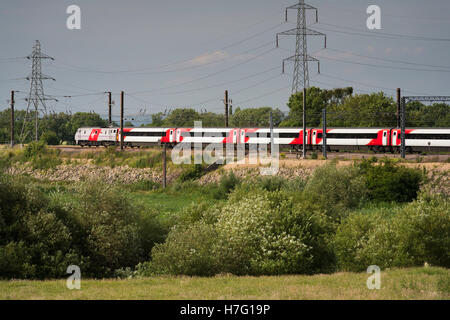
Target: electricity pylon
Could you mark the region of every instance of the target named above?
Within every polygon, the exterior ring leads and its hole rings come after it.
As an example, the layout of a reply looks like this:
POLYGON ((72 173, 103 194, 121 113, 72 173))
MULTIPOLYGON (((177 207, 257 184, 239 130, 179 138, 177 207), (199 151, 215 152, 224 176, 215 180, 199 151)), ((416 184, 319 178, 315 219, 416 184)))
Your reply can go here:
POLYGON ((305 4, 304 0, 299 0, 298 4, 286 8, 286 13, 285 20, 288 21, 288 9, 297 9, 297 27, 277 34, 276 36, 277 48, 280 40, 277 38, 281 35, 296 35, 296 51, 294 56, 287 58, 283 60, 283 74, 284 72, 284 65, 285 61, 294 61, 294 68, 292 89, 292 93, 298 92, 305 88, 309 88, 309 84, 308 61, 318 62, 318 71, 320 74, 320 67, 319 60, 307 54, 307 36, 324 36, 325 40, 325 44, 324 46, 326 49, 326 35, 320 32, 311 29, 307 27, 306 11, 310 9, 315 10, 316 24, 318 21, 318 13, 317 8, 313 7, 309 4, 305 4))
POLYGON ((34 108, 35 134, 35 140, 37 141, 39 137, 38 131, 39 123, 39 115, 41 111, 46 116, 47 110, 45 100, 56 100, 53 98, 44 95, 43 80, 55 80, 54 78, 44 75, 41 68, 41 59, 48 59, 53 60, 55 59, 41 52, 41 48, 39 40, 36 40, 33 49, 32 54, 26 57, 28 59, 32 61, 32 71, 31 76, 26 77, 26 79, 31 81, 30 91, 27 100, 27 109, 25 119, 24 119, 20 137, 21 142, 23 143, 28 133, 25 129, 27 121, 29 120, 31 114, 30 107, 34 108))

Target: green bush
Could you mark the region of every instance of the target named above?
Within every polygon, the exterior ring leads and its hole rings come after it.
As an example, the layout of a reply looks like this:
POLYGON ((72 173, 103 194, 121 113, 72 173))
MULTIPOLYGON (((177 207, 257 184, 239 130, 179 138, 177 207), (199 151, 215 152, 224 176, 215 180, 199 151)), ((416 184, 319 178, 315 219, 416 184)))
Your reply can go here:
POLYGON ((212 196, 216 199, 225 199, 227 198, 229 193, 237 187, 241 182, 241 181, 238 177, 237 178, 231 170, 229 173, 222 175, 219 182, 217 187, 214 191, 212 196))
POLYGON ((52 131, 44 131, 46 132, 42 133, 40 140, 44 142, 45 144, 50 145, 59 145, 60 143, 60 141, 56 133, 52 131))
POLYGON ((220 269, 216 257, 212 252, 215 243, 217 238, 217 233, 214 226, 200 222, 198 222, 185 228, 175 227, 169 234, 165 243, 156 245, 152 251, 152 260, 151 267, 154 273, 184 275, 211 276, 217 273, 220 269))
POLYGON ((26 162, 30 162, 34 170, 35 169, 48 169, 53 168, 62 163, 62 161, 59 156, 61 150, 55 149, 49 149, 43 140, 36 142, 32 142, 27 144, 22 154, 17 157, 19 161, 26 162))
POLYGON ((116 269, 131 267, 149 258, 149 253, 156 242, 163 242, 168 231, 159 221, 155 215, 141 212, 141 209, 131 205, 122 189, 106 185, 97 181, 91 181, 80 184, 73 189, 59 188, 39 188, 29 179, 19 179, 0 175, 0 278, 53 278, 66 277, 66 268, 72 264, 79 265, 85 276, 96 277, 112 276, 116 269))
POLYGON ((203 175, 203 166, 200 164, 196 164, 188 166, 188 168, 184 170, 178 178, 178 181, 183 182, 195 180, 199 178, 203 175))
POLYGON ((316 169, 306 185, 303 194, 303 198, 318 204, 328 214, 336 219, 343 217, 349 209, 354 209, 360 207, 365 201, 367 197, 367 190, 364 178, 360 173, 358 169, 353 167, 336 168, 336 163, 331 163, 316 169))
POLYGON ((440 198, 429 201, 419 200, 411 203, 392 212, 383 212, 383 210, 371 214, 355 213, 346 218, 337 231, 334 243, 339 265, 343 270, 358 271, 364 270, 370 265, 375 264, 382 268, 420 266, 426 262, 437 266, 450 267, 450 240, 448 236, 450 232, 449 202, 440 198))
POLYGON ((362 171, 366 180, 366 185, 370 199, 377 201, 396 202, 409 202, 417 198, 420 187, 423 180, 423 176, 420 170, 400 166, 388 159, 384 159, 378 166, 372 161, 364 161, 358 165, 362 171))
POLYGON ((170 233, 165 243, 154 247, 151 263, 139 265, 140 274, 163 273, 193 275, 212 275, 219 273, 266 275, 298 273, 328 272, 335 269, 334 256, 328 240, 334 227, 329 217, 317 211, 316 207, 309 205, 294 205, 292 197, 285 191, 270 191, 261 190, 257 193, 247 193, 245 197, 241 197, 242 189, 238 188, 230 194, 228 201, 224 205, 208 210, 202 204, 193 206, 182 212, 182 218, 177 225, 170 233))

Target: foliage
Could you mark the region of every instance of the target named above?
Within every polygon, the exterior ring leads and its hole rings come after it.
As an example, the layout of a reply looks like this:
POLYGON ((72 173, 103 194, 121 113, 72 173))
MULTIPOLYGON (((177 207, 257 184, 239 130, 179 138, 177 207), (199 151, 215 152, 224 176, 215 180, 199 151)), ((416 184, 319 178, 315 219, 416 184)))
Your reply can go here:
POLYGON ((238 187, 224 205, 208 210, 202 205, 192 207, 182 214, 183 218, 170 233, 165 243, 157 246, 153 249, 151 267, 152 272, 161 273, 193 275, 213 275, 217 273, 250 274, 258 275, 264 274, 306 273, 334 271, 334 256, 326 239, 333 228, 329 219, 314 208, 307 206, 294 206, 291 196, 285 191, 263 191, 256 193, 245 193, 245 198, 240 194, 246 190, 238 187))
POLYGON ((423 180, 423 176, 420 170, 397 165, 391 160, 385 159, 377 166, 373 161, 367 160, 363 160, 358 166, 363 171, 369 196, 372 200, 389 202, 393 201, 400 202, 410 202, 416 198, 423 180))
POLYGON ((273 109, 270 107, 264 107, 258 108, 236 109, 234 113, 230 117, 230 125, 236 127, 269 127, 270 112, 272 112, 273 125, 276 127, 280 124, 284 117, 283 113, 278 109, 273 109))
POLYGON ((195 180, 199 178, 203 175, 203 165, 199 164, 195 164, 193 165, 189 165, 181 174, 178 178, 179 182, 184 182, 192 180, 195 180))
POLYGON ((235 176, 233 172, 232 171, 227 174, 222 175, 219 182, 217 187, 214 192, 214 198, 219 199, 225 199, 227 198, 229 193, 233 190, 241 183, 241 179, 235 176))
POLYGON ((24 162, 30 162, 34 170, 35 169, 46 169, 53 168, 62 163, 62 162, 59 156, 60 150, 56 149, 52 149, 48 148, 45 142, 43 140, 36 142, 32 142, 26 145, 23 152, 16 155, 16 160, 24 162))
POLYGON ((303 195, 303 199, 319 204, 322 209, 329 215, 338 220, 347 214, 348 209, 358 208, 365 200, 367 196, 367 190, 364 179, 357 168, 349 167, 338 168, 334 162, 318 168, 314 171, 312 176, 306 185, 303 195))
POLYGON ((41 136, 40 140, 47 144, 48 145, 58 145, 60 144, 60 140, 58 138, 57 134, 53 131, 48 130, 50 131, 45 131, 41 136))
MULTIPOLYGON (((322 109, 330 107, 341 103, 343 99, 349 96, 353 93, 353 88, 349 87, 345 88, 340 88, 331 90, 321 89, 317 87, 311 87, 307 89, 306 98, 306 103, 308 110, 307 126, 311 126, 316 127, 320 125, 322 117, 322 109)), ((288 118, 282 122, 280 126, 293 127, 301 127, 303 104, 303 92, 297 92, 289 98, 288 106, 290 110, 288 118)))
POLYGON ((376 264, 382 268, 393 267, 400 267, 419 266, 425 263, 446 267, 450 267, 450 241, 448 235, 450 231, 449 203, 443 199, 437 198, 430 200, 417 200, 401 208, 396 209, 396 213, 379 211, 372 214, 354 213, 344 220, 337 231, 334 242, 339 265, 343 270, 358 271, 365 270, 369 265, 376 264))
POLYGON ((364 94, 357 94, 348 96, 343 99, 342 103, 333 106, 329 109, 330 113, 329 119, 327 121, 328 127, 396 127, 396 121, 395 115, 396 109, 396 104, 393 99, 393 98, 385 96, 383 92, 378 93, 364 94), (333 117, 333 113, 341 115, 333 117))
POLYGON ((115 269, 131 267, 146 259, 153 245, 164 240, 167 229, 161 225, 155 215, 141 214, 139 209, 131 204, 123 190, 94 181, 79 184, 72 191, 72 197, 63 197, 63 191, 49 191, 49 196, 30 180, 0 176, 0 278, 55 278, 66 277, 66 268, 72 264, 80 266, 84 275, 92 277, 112 276, 115 269))
POLYGON ((201 222, 197 222, 185 228, 174 228, 169 234, 165 243, 157 245, 152 249, 152 267, 155 273, 170 274, 199 275, 200 276, 211 276, 217 273, 219 267, 216 258, 211 252, 211 250, 217 237, 217 233, 214 227, 208 224, 201 222))

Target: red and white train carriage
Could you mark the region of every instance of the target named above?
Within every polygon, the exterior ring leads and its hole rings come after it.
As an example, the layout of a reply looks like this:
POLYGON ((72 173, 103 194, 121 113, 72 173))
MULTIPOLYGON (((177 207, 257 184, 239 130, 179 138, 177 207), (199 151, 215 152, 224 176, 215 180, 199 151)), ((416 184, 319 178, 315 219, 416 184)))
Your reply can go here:
MULTIPOLYGON (((165 143, 175 145, 179 143, 224 144, 243 144, 247 146, 271 143, 270 128, 123 128, 124 146, 135 147, 165 143)), ((328 128, 327 133, 327 147, 328 151, 353 150, 370 150, 378 152, 398 152, 401 145, 401 130, 397 128, 393 129, 381 128, 328 128)), ((408 128, 405 132, 405 145, 408 152, 432 151, 445 152, 450 152, 450 128, 429 129, 421 128, 416 129, 408 128)), ((120 128, 79 128, 75 136, 76 143, 81 146, 106 146, 119 144, 121 135, 120 128)), ((274 128, 274 143, 282 147, 289 147, 299 149, 303 146, 302 128, 274 128)), ((323 128, 308 128, 306 132, 307 149, 314 150, 322 150, 323 142, 323 128)))

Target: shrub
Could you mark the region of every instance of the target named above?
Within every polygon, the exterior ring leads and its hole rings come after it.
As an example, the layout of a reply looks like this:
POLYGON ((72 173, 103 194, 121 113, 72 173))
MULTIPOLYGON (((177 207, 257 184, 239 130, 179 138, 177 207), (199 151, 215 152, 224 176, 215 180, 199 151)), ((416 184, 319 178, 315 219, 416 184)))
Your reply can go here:
POLYGON ((184 182, 192 180, 195 180, 199 178, 203 175, 203 166, 200 164, 193 164, 195 165, 191 165, 186 169, 184 170, 178 178, 178 179, 180 182, 184 182))
POLYGON ((216 199, 225 199, 227 198, 229 193, 233 190, 241 183, 240 179, 236 177, 232 171, 231 171, 227 174, 225 174, 221 176, 217 189, 214 190, 213 197, 216 199))
POLYGON ((28 251, 27 247, 24 242, 10 242, 4 245, 0 245, 0 278, 6 279, 17 278, 29 278, 34 276, 35 272, 36 266, 32 264, 30 255, 28 251))
POLYGON ((46 169, 53 168, 62 163, 62 160, 59 158, 60 150, 54 149, 49 149, 44 141, 40 140, 42 141, 29 143, 25 148, 23 154, 17 158, 22 161, 29 161, 34 169, 46 169))
POLYGON ((216 226, 218 234, 218 244, 214 252, 218 255, 222 271, 237 274, 276 274, 306 272, 309 261, 307 255, 309 248, 303 242, 303 232, 294 233, 283 223, 291 211, 290 205, 291 203, 284 193, 272 193, 266 192, 248 194, 247 198, 231 197, 228 203, 221 209, 216 226))
POLYGON ((369 198, 376 201, 397 202, 409 202, 417 198, 417 195, 423 180, 423 176, 420 170, 405 167, 397 165, 392 161, 388 159, 384 159, 380 165, 374 165, 374 162, 364 161, 359 164, 359 167, 365 175, 369 198))
POLYGON ((336 163, 331 163, 316 169, 306 185, 303 194, 303 198, 319 204, 322 209, 328 214, 336 219, 344 217, 348 209, 358 208, 366 199, 367 195, 367 191, 364 178, 360 174, 358 169, 351 167, 336 168, 336 163))
POLYGON ((45 144, 50 145, 59 145, 60 143, 60 141, 56 133, 52 131, 44 131, 46 132, 42 133, 40 140, 44 142, 45 144))
POLYGON ((382 268, 419 266, 427 262, 433 265, 450 267, 450 241, 448 235, 450 231, 450 221, 448 200, 435 199, 430 201, 418 200, 398 209, 395 213, 391 214, 380 212, 369 215, 361 213, 356 213, 349 216, 338 229, 335 239, 335 249, 341 269, 353 271, 362 271, 372 264, 376 264, 382 268))
POLYGON ((168 231, 158 220, 156 216, 146 213, 140 213, 140 209, 131 205, 122 189, 106 185, 97 181, 91 181, 77 185, 74 191, 59 187, 45 188, 37 188, 30 180, 7 177, 0 175, 0 278, 53 278, 66 277, 66 267, 72 264, 79 265, 85 276, 96 277, 112 276, 115 269, 135 266, 139 262, 147 259, 154 244, 163 241, 168 231), (48 197, 41 189, 50 194, 48 197))
POLYGON ((217 273, 219 268, 215 255, 211 252, 217 237, 217 233, 214 226, 199 222, 185 228, 175 227, 169 234, 165 243, 156 245, 152 251, 152 262, 151 264, 153 272, 165 274, 176 274, 205 276, 211 276, 217 273))
POLYGON ((383 217, 379 214, 366 214, 359 212, 350 215, 342 221, 342 223, 338 228, 334 240, 334 246, 339 268, 345 271, 361 271, 366 270, 368 266, 375 264, 379 265, 380 262, 375 263, 367 253, 366 249, 375 229, 378 223, 384 225, 383 217))

